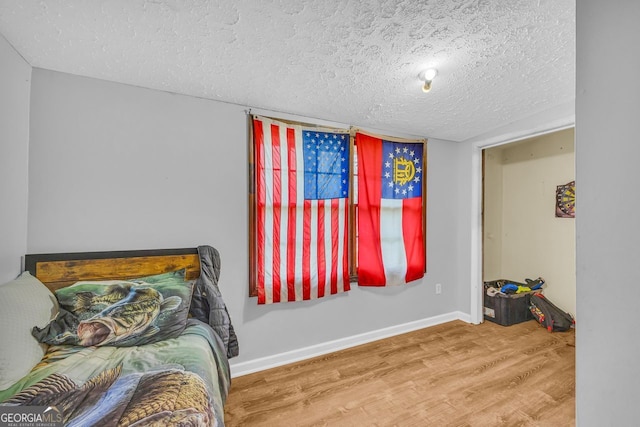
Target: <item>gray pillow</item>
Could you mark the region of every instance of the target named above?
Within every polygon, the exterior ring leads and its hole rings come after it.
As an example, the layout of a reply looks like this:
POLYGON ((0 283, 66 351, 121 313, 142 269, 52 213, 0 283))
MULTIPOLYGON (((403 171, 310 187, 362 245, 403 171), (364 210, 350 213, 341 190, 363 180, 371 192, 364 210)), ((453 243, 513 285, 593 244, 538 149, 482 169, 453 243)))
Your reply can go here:
POLYGON ((16 279, 0 286, 0 390, 5 390, 29 373, 33 367, 39 363, 46 351, 46 345, 41 344, 31 335, 31 330, 34 325, 43 326, 56 316, 58 311, 58 305, 54 295, 45 285, 28 272, 24 272, 16 279))

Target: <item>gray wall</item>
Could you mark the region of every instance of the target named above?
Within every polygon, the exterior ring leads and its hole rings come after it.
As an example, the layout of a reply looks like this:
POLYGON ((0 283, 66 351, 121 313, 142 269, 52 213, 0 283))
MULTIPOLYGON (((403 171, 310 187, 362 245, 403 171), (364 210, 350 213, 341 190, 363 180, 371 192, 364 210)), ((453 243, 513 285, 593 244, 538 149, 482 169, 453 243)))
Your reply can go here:
POLYGON ((27 251, 27 213, 29 126, 29 103, 31 68, 11 46, 1 34, 0 36, 0 205, 0 284, 14 278, 20 273, 21 257, 27 251))
POLYGON ((428 199, 428 273, 422 281, 404 286, 382 289, 354 289, 349 293, 316 301, 258 306, 255 298, 248 298, 247 195, 247 124, 243 107, 150 90, 34 68, 32 85, 28 252, 44 252, 184 247, 209 244, 218 248, 222 256, 221 287, 240 340, 241 355, 234 364, 455 311, 459 308, 458 295, 468 293, 468 282, 460 292, 457 273, 459 262, 456 233, 458 149, 455 144, 433 140, 429 142, 428 199), (435 295, 435 283, 443 283, 443 294, 435 295))
POLYGON ((639 208, 640 158, 640 90, 638 44, 640 37, 640 3, 636 1, 611 2, 588 0, 577 2, 576 166, 577 308, 580 318, 577 327, 577 425, 582 426, 637 426, 640 421, 640 342, 637 325, 638 311, 638 269, 640 230, 635 209, 639 208))

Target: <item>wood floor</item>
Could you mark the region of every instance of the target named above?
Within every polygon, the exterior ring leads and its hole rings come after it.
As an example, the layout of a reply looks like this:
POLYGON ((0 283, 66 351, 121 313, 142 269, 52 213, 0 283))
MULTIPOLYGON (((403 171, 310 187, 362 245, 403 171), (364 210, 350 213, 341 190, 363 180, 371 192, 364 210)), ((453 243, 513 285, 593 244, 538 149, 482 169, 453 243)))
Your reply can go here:
POLYGON ((575 331, 550 333, 534 321, 504 327, 488 322, 476 326, 453 320, 447 323, 277 368, 233 379, 225 410, 226 427, 245 426, 559 426, 575 426, 575 331))

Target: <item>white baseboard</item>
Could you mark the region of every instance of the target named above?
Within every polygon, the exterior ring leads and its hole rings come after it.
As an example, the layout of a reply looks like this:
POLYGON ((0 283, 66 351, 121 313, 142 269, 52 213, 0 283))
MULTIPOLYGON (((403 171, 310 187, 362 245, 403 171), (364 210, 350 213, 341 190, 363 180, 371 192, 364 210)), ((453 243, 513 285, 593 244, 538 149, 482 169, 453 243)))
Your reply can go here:
POLYGON ((238 363, 230 362, 231 374, 232 378, 296 362, 374 341, 444 323, 455 320, 461 320, 470 324, 470 315, 459 311, 449 313, 364 333, 318 344, 274 355, 238 363))

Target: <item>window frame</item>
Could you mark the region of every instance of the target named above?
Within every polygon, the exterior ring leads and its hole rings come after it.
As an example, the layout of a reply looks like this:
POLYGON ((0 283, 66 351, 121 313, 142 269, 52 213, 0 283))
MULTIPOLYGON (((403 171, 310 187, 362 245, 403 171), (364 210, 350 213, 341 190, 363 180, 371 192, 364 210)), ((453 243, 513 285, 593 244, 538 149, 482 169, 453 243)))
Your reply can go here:
MULTIPOLYGON (((424 257, 424 273, 427 273, 427 219, 428 143, 428 139, 408 139, 370 133, 354 127, 349 127, 349 162, 350 166, 349 181, 348 213, 349 217, 348 255, 349 269, 349 281, 356 284, 358 280, 357 271, 357 210, 358 206, 357 197, 357 181, 358 177, 357 162, 357 150, 355 137, 356 133, 367 134, 390 142, 423 143, 422 167, 424 172, 422 183, 422 216, 424 257)), ((253 114, 247 114, 248 154, 248 211, 249 285, 249 297, 257 297, 257 215, 255 154, 256 154, 253 130, 253 114)), ((328 132, 344 132, 345 128, 330 127, 290 120, 268 117, 286 124, 302 126, 309 129, 328 132)))

